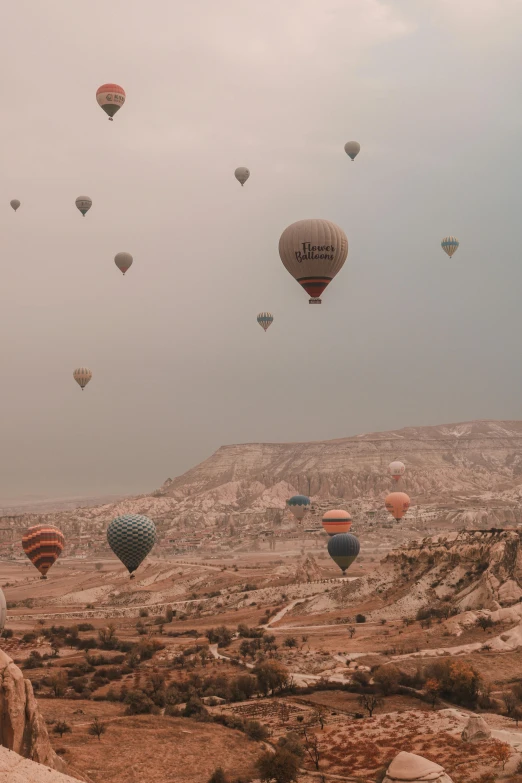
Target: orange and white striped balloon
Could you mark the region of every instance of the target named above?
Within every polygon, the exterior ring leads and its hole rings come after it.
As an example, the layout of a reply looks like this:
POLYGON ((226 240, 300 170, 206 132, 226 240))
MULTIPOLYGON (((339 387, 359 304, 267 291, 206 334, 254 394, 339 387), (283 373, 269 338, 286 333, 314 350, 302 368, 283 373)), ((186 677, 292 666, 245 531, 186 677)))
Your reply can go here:
POLYGON ((110 120, 112 121, 115 114, 125 102, 126 96, 124 89, 116 84, 108 83, 100 86, 96 93, 96 98, 99 105, 108 115, 110 120))
POLYGON ((403 492, 392 492, 385 498, 385 507, 392 515, 396 521, 400 521, 409 508, 411 503, 409 496, 403 492))

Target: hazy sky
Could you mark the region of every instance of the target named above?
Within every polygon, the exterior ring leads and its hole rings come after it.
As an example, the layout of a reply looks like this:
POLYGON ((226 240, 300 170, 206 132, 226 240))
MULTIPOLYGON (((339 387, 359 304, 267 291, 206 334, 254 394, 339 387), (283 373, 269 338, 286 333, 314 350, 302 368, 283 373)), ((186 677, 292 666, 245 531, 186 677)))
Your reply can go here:
POLYGON ((172 0, 17 1, 3 6, 0 150, 0 334, 0 499, 31 494, 62 495, 150 491, 227 443, 324 439, 404 426, 484 418, 522 418, 522 263, 521 259, 522 3, 518 0, 172 0), (344 267, 316 307, 284 268, 278 256, 278 238, 289 222, 319 216, 337 222, 347 232, 350 250, 344 267), (95 102, 96 87, 111 80, 124 86, 128 100, 111 124, 95 102), (115 252, 131 251, 135 263, 124 279, 113 263, 115 252), (74 368, 90 366, 94 377, 83 394, 72 378, 74 368), (455 234, 462 244, 451 261, 439 248, 442 236, 455 234), (255 321, 258 310, 270 310, 276 319, 266 335, 255 321), (349 139, 361 141, 361 153, 352 165, 342 148, 349 139), (85 193, 94 205, 84 220, 73 203, 85 193), (233 177, 234 168, 245 165, 252 175, 243 189, 233 177), (8 205, 13 197, 23 202, 16 215, 8 205))

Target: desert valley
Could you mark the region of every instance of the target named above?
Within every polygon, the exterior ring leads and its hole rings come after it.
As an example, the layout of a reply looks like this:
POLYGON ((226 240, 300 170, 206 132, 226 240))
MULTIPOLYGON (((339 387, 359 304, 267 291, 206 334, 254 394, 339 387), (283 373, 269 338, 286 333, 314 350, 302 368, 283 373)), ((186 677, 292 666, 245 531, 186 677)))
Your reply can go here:
POLYGON ((522 593, 522 422, 478 421, 454 425, 415 428, 315 443, 224 446, 206 461, 152 493, 103 505, 38 513, 9 508, 0 519, 2 588, 8 603, 1 648, 2 743, 13 764, 8 781, 77 779, 97 783, 197 783, 256 780, 359 781, 452 779, 456 783, 522 780, 522 593), (107 545, 106 527, 114 517, 144 513, 156 523, 157 543, 132 580, 107 545), (326 510, 349 509, 362 552, 344 576, 328 555, 321 519, 326 510), (67 546, 44 582, 20 549, 21 534, 34 524, 52 524, 63 530, 67 546), (400 485, 411 497, 412 506, 401 522, 395 522, 382 505, 391 485, 386 466, 395 458, 408 466, 400 485), (312 503, 301 523, 290 515, 285 501, 296 492, 309 495, 312 503), (46 778, 28 767, 20 755, 46 766, 46 778))

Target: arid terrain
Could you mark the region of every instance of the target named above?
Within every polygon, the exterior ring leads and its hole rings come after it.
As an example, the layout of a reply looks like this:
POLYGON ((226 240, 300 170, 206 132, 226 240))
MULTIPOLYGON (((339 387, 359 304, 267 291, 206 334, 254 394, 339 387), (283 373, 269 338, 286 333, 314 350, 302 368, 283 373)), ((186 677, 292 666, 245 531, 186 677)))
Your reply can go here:
POLYGON ((291 747, 301 781, 381 780, 388 764, 403 749, 440 763, 456 783, 522 780, 522 598, 522 527, 518 527, 522 450, 522 422, 477 422, 334 441, 330 443, 223 447, 208 461, 148 497, 132 498, 108 506, 2 517, 1 585, 8 603, 8 621, 1 647, 31 682, 54 749, 70 772, 93 782, 207 783, 218 766, 230 782, 259 780, 258 758, 291 747), (132 581, 103 539, 106 521, 125 511, 147 513, 157 524, 161 538, 132 581), (20 551, 19 530, 44 519, 64 529, 67 549, 44 582, 20 551), (344 577, 326 553, 327 536, 318 530, 322 511, 338 506, 351 510, 362 553, 344 577), (391 483, 385 467, 395 456, 405 460, 408 471, 400 486, 412 496, 412 508, 404 522, 391 524, 379 506, 391 483), (312 493, 312 511, 300 525, 284 510, 284 499, 298 490, 312 493), (464 741, 462 732, 473 715, 484 717, 491 733, 479 742, 464 741))

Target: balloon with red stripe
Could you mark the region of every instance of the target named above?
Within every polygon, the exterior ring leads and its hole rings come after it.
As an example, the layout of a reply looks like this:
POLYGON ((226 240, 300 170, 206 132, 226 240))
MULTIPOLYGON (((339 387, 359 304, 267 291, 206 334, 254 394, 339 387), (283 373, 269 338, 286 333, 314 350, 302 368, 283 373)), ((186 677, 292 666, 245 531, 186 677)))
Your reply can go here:
POLYGON ((47 578, 47 572, 55 562, 60 555, 65 545, 65 539, 63 533, 57 528, 51 525, 41 524, 30 527, 25 533, 22 538, 22 546, 26 555, 40 572, 43 579, 47 578))
POLYGON ((343 510, 333 510, 326 512, 322 518, 322 525, 325 531, 331 536, 341 533, 348 533, 352 524, 352 518, 350 514, 343 510))
POLYGON ((109 120, 112 121, 115 114, 123 105, 126 99, 126 95, 124 89, 119 85, 112 83, 107 83, 100 86, 96 93, 96 99, 99 105, 108 116, 109 120))

